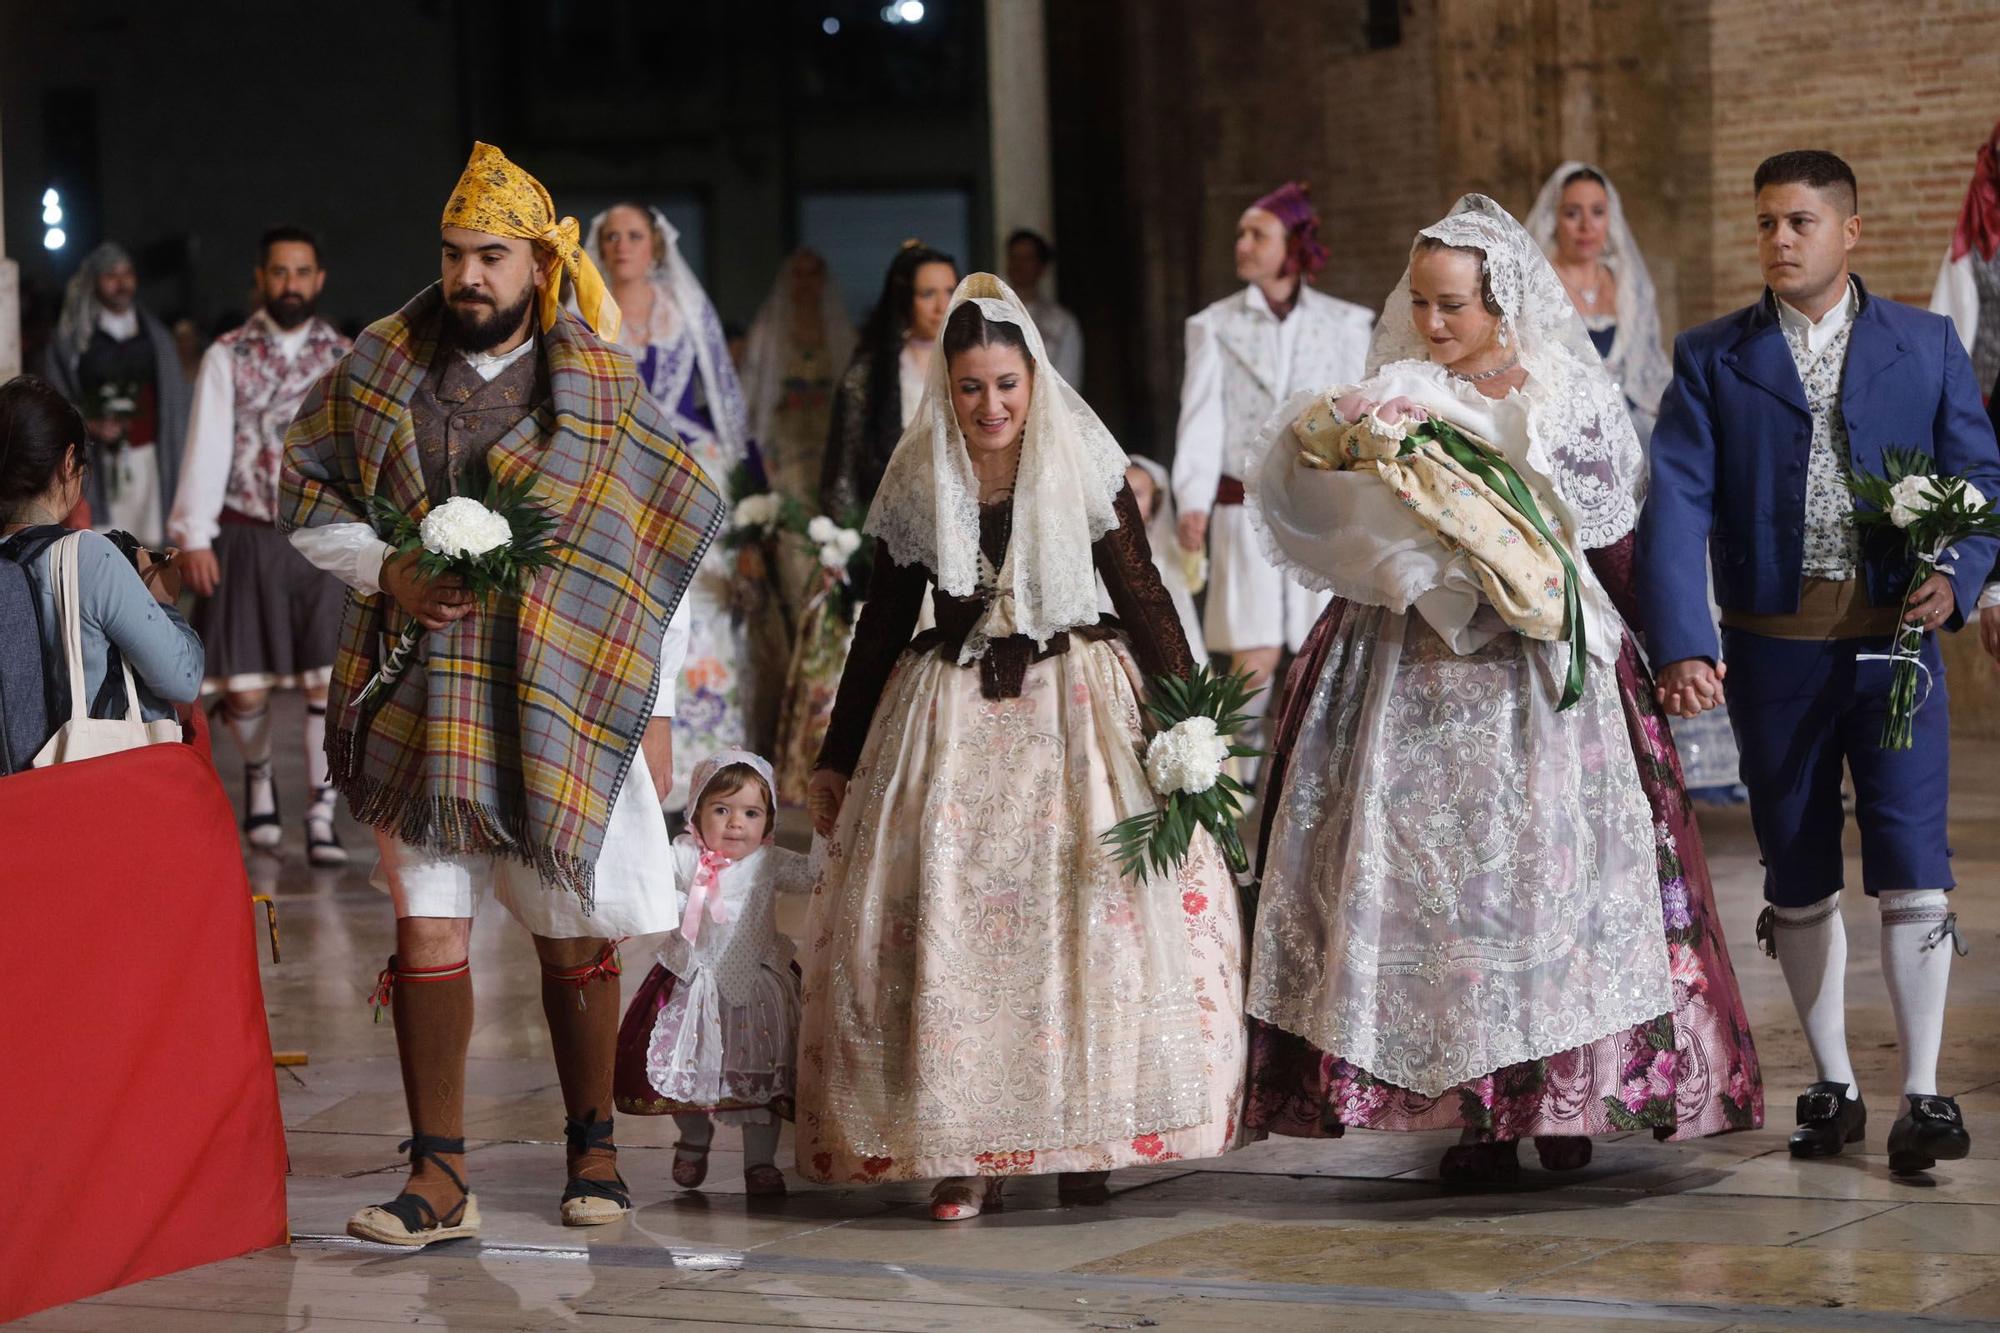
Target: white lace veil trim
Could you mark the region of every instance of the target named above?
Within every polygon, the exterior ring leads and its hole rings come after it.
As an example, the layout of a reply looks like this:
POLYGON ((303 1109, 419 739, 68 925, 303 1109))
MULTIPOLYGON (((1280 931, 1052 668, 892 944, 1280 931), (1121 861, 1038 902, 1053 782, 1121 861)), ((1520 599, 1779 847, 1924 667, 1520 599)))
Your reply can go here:
MULTIPOLYGON (((1016 293, 993 274, 975 273, 962 280, 951 301, 951 313, 972 300, 988 321, 1012 323, 1022 330, 1034 363, 1034 378, 1013 499, 1012 533, 1003 566, 993 574, 989 612, 964 643, 961 664, 983 657, 990 640, 1020 633, 1043 645, 1058 632, 1098 622, 1099 600, 1091 546, 1119 523, 1114 504, 1124 481, 1127 457, 1105 426, 1049 361, 1041 333, 1016 293)), ((942 329, 927 372, 923 398, 891 457, 865 524, 899 564, 922 563, 945 592, 964 599, 979 591, 981 572, 978 485, 953 406, 942 329)))
MULTIPOLYGON (((793 269, 800 259, 797 251, 781 267, 770 293, 758 310, 748 333, 743 381, 752 437, 769 452, 775 419, 792 356, 791 338, 794 318, 793 269)), ((836 383, 850 364, 856 333, 837 291, 830 271, 823 268, 824 282, 820 303, 820 334, 828 378, 836 383)))
POLYGON ((1657 415, 1662 396, 1673 374, 1661 337, 1656 291, 1640 250, 1629 227, 1617 188, 1599 168, 1581 161, 1568 161, 1559 166, 1545 183, 1523 225, 1552 261, 1556 253, 1556 236, 1563 184, 1569 177, 1588 169, 1604 179, 1609 207, 1608 230, 1604 261, 1616 279, 1615 307, 1618 324, 1610 355, 1604 359, 1607 370, 1619 381, 1627 397, 1647 414, 1657 415))
MULTIPOLYGON (((1517 221, 1490 197, 1475 193, 1462 196, 1446 217, 1417 233, 1452 246, 1483 251, 1489 285, 1502 311, 1503 327, 1527 373, 1529 461, 1554 482, 1579 519, 1579 540, 1586 549, 1611 545, 1633 529, 1642 499, 1646 475, 1645 460, 1619 387, 1607 373, 1565 288, 1541 249, 1517 221)), ((1408 267, 1385 303, 1369 350, 1367 374, 1395 361, 1428 360, 1428 348, 1410 320, 1410 272, 1408 267)))
MULTIPOLYGON (((678 231, 658 207, 648 207, 648 213, 663 239, 664 256, 653 264, 649 276, 656 290, 670 296, 695 344, 697 367, 719 448, 732 464, 747 457, 748 413, 727 345, 727 337, 713 303, 678 248, 678 231)), ((602 265, 601 233, 609 208, 592 218, 585 243, 586 250, 602 265)))

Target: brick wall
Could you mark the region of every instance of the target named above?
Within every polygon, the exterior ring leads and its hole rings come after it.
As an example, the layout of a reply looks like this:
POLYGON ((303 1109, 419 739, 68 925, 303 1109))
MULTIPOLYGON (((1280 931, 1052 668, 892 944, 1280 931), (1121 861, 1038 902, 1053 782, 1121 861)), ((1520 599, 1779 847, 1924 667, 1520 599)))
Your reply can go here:
POLYGON ((1421 91, 1433 86, 1432 0, 1415 0, 1404 20, 1404 41, 1392 50, 1369 51, 1364 42, 1365 5, 1353 0, 1316 7, 1311 23, 1299 21, 1304 7, 1281 0, 1247 0, 1227 8, 1245 21, 1217 25, 1193 43, 1194 150, 1203 164, 1201 223, 1197 234, 1199 287, 1204 302, 1236 289, 1232 252, 1236 219, 1254 199, 1289 178, 1310 181, 1331 260, 1316 284, 1321 291, 1376 308, 1406 259, 1409 235, 1439 211, 1437 102, 1421 91))
POLYGON ((1715 197, 1709 218, 1715 256, 1696 316, 1718 313, 1751 300, 1761 286, 1755 261, 1749 186, 1756 164, 1771 152, 1790 147, 1825 147, 1847 159, 1860 179, 1863 236, 1853 262, 1875 290, 1900 300, 1926 303, 1969 179, 1974 153, 2000 116, 2000 5, 1987 0, 1767 0, 1752 5, 1716 0, 1710 7, 1712 77, 1717 109, 1707 159, 1715 197))
POLYGON ((1092 379, 1087 389, 1159 457, 1169 450, 1180 367, 1179 320, 1235 286, 1230 247, 1237 214, 1259 194, 1289 176, 1311 179, 1332 261, 1317 285, 1326 292, 1378 308, 1402 268, 1411 234, 1467 189, 1481 189, 1523 213, 1548 172, 1567 157, 1596 161, 1618 185, 1662 298, 1662 326, 1671 333, 1751 300, 1759 288, 1748 180, 1762 157, 1789 147, 1824 146, 1849 158, 1861 180, 1865 234, 1855 264, 1880 293, 1925 302, 1980 143, 2000 115, 2000 0, 1403 0, 1400 44, 1368 50, 1366 0, 1097 0, 1051 4, 1059 231, 1074 237, 1105 229, 1106 200, 1123 201, 1130 244, 1115 272, 1063 274, 1082 298, 1087 340, 1136 349, 1118 381, 1092 379))

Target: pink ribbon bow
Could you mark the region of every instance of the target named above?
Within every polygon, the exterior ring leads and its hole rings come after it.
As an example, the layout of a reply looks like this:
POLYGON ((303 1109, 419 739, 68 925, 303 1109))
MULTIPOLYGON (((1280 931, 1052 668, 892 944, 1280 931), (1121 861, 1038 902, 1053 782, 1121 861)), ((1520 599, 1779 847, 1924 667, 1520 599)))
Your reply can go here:
POLYGON ((690 831, 690 836, 699 853, 694 881, 689 891, 680 930, 684 939, 691 945, 697 943, 700 926, 705 909, 709 920, 723 925, 728 919, 719 881, 721 872, 733 864, 733 860, 709 849, 698 835, 690 831))

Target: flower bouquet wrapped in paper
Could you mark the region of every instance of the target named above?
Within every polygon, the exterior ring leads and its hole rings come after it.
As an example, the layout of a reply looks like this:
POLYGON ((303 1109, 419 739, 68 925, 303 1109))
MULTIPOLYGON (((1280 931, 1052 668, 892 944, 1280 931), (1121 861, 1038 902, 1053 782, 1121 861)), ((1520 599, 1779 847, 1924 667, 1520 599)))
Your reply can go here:
MULTIPOLYGON (((368 496, 367 505, 378 532, 398 556, 419 550, 416 570, 428 578, 457 577, 474 598, 520 594, 536 571, 554 564, 562 545, 553 537, 557 519, 533 499, 531 481, 507 482, 490 482, 484 501, 456 495, 433 507, 420 519, 404 513, 381 496, 368 496)), ((412 618, 374 675, 355 696, 356 707, 367 708, 400 678, 426 629, 412 618)))
POLYGON ((1843 478, 1849 490, 1867 506, 1854 511, 1857 524, 1865 528, 1898 530, 1915 566, 1905 592, 1892 651, 1887 655, 1892 671, 1889 711, 1878 743, 1881 749, 1910 749, 1913 744, 1913 717, 1923 701, 1917 689, 1924 629, 1908 619, 1911 598, 1933 574, 1954 572, 1949 562, 1954 544, 1968 537, 2000 535, 2000 514, 1994 513, 1994 504, 1963 478, 1939 475, 1933 459, 1916 449, 1891 449, 1884 451, 1884 476, 1851 471, 1843 478))
POLYGON ((1151 787, 1162 798, 1158 809, 1122 820, 1102 836, 1115 851, 1122 872, 1133 877, 1171 874, 1186 857, 1196 828, 1204 828, 1217 843, 1244 896, 1246 915, 1255 905, 1247 854, 1236 827, 1250 789, 1224 769, 1229 757, 1257 758, 1263 751, 1232 740, 1249 721, 1241 710, 1255 692, 1245 672, 1218 673, 1199 665, 1189 677, 1156 676, 1149 683, 1146 710, 1158 729, 1149 742, 1144 763, 1151 787))

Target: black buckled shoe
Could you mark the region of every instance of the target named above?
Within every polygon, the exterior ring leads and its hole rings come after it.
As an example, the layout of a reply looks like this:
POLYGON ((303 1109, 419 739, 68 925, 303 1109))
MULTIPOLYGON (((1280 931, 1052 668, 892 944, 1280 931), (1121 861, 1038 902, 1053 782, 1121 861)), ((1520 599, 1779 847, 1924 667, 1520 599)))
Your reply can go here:
POLYGON ((1814 1082, 1798 1098, 1796 1111, 1797 1127, 1790 1136, 1788 1144, 1791 1156, 1803 1158, 1827 1157, 1841 1154, 1845 1146, 1861 1142, 1865 1135, 1866 1113, 1863 1101, 1858 1097, 1850 1099, 1845 1095, 1846 1085, 1838 1082, 1814 1082))
POLYGON ((1957 1160, 1968 1156, 1970 1141, 1959 1108, 1954 1099, 1945 1096, 1911 1094, 1906 1097, 1906 1113, 1894 1122, 1888 1138, 1888 1159, 1891 1173, 1901 1175, 1913 1174, 1928 1170, 1939 1160, 1957 1160))

